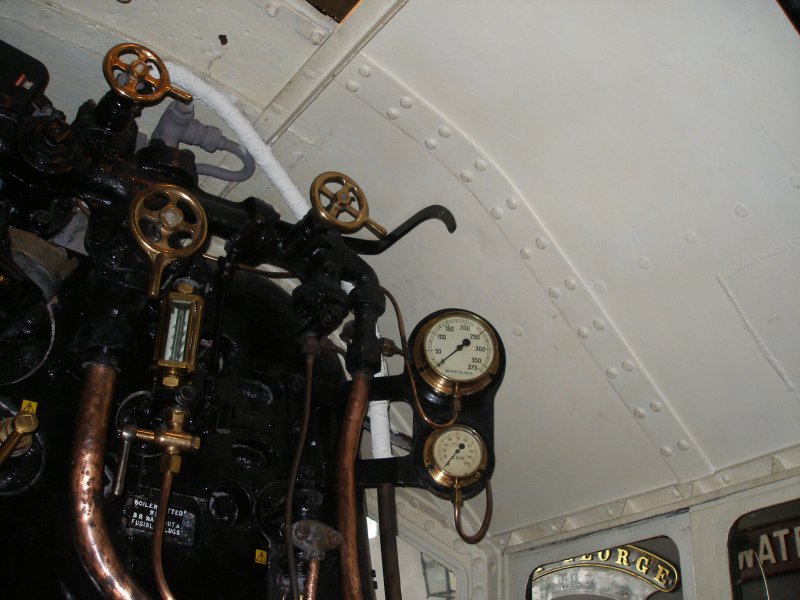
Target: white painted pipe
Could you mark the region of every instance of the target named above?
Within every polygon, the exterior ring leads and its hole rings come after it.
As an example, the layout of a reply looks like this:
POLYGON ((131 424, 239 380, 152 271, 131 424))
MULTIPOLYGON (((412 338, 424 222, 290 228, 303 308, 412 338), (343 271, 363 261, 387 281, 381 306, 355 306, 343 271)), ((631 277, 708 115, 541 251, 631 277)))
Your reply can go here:
POLYGON ((300 192, 283 167, 275 157, 270 148, 230 99, 183 66, 169 62, 165 62, 172 83, 192 94, 195 99, 205 104, 226 121, 240 141, 241 145, 247 149, 275 186, 294 216, 299 220, 310 210, 310 204, 300 192))

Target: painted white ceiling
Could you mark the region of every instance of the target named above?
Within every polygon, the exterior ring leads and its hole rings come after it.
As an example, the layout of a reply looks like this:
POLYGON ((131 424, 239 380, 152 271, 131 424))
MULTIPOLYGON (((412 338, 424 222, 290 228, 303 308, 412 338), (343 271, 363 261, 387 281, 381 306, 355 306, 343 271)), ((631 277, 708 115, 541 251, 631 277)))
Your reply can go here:
MULTIPOLYGON (((740 462, 800 443, 800 115, 800 39, 775 2, 579 0, 546 1, 410 0, 280 137, 275 148, 303 192, 319 172, 338 169, 358 180, 370 200, 372 217, 391 229, 423 205, 442 203, 453 211, 460 226, 453 236, 432 222, 373 262, 384 284, 396 292, 409 324, 446 305, 468 308, 485 315, 500 330, 509 357, 506 378, 496 403, 495 535, 715 473, 740 462)), ((82 100, 102 95, 101 56, 119 41, 141 41, 166 59, 184 64, 235 96, 247 115, 262 126, 272 99, 288 84, 310 77, 300 67, 325 46, 308 33, 331 24, 296 17, 297 2, 155 2, 5 0, 0 5, 0 36, 43 61, 52 73, 48 95, 71 116, 82 100)), ((226 192, 234 199, 257 195, 283 206, 261 175, 226 192)), ((155 122, 160 110, 150 108, 143 129, 155 122)), ((395 330, 388 314, 382 328, 395 330)))

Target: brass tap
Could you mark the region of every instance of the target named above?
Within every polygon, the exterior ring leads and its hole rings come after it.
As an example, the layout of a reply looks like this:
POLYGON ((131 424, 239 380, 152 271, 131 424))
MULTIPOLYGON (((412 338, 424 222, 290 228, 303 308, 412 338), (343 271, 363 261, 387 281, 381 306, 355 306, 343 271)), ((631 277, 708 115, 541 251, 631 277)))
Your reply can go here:
POLYGON ((161 471, 176 474, 180 472, 182 452, 196 453, 200 448, 201 438, 184 431, 184 425, 187 414, 185 410, 177 407, 168 409, 166 428, 155 430, 140 428, 130 424, 124 426, 120 434, 123 443, 121 455, 112 488, 113 495, 118 496, 122 494, 131 448, 134 442, 144 442, 160 448, 163 453, 161 459, 161 471))

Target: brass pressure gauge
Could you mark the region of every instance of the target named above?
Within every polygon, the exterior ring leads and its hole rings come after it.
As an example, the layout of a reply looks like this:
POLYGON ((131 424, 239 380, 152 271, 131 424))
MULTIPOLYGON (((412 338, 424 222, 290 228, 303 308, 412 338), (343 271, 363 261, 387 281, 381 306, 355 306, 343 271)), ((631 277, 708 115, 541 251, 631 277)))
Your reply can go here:
POLYGON ((485 472, 489 458, 487 448, 480 434, 470 427, 463 425, 455 425, 445 428, 434 430, 425 441, 423 448, 423 460, 425 468, 435 482, 442 486, 449 488, 463 488, 471 485, 481 479, 485 472))
POLYGON ((160 323, 154 360, 154 367, 162 378, 162 383, 170 387, 177 387, 181 381, 190 377, 195 371, 204 301, 202 297, 194 293, 193 287, 187 283, 179 283, 176 290, 168 294, 162 303, 160 323))
POLYGON ((464 310, 449 310, 432 315, 418 327, 414 337, 413 350, 413 361, 415 369, 424 381, 437 392, 448 395, 463 396, 475 393, 489 385, 497 373, 500 362, 501 348, 494 328, 480 316, 464 310))

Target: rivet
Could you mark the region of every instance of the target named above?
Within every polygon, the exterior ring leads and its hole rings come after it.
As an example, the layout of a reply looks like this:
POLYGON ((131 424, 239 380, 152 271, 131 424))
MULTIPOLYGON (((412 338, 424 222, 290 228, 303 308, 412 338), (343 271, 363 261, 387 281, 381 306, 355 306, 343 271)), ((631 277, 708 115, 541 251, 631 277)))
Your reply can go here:
POLYGON ((478 557, 473 560, 473 565, 475 569, 483 569, 485 565, 485 561, 482 557, 478 557))
POLYGON ((472 181, 474 177, 473 173, 472 172, 468 170, 464 170, 459 175, 461 180, 468 183, 472 181))
POLYGON ((435 530, 437 526, 435 522, 433 520, 429 520, 425 523, 424 527, 426 531, 431 532, 435 530))
POLYGON ((477 159, 474 164, 475 168, 479 171, 486 171, 488 167, 488 163, 485 160, 481 159, 477 159))
POLYGON ((515 336, 520 337, 524 334, 524 332, 523 328, 519 326, 514 326, 516 327, 513 327, 512 331, 515 336))
POLYGON ((386 114, 389 119, 395 120, 399 118, 399 112, 396 108, 391 108, 386 111, 386 114))
POLYGON ((266 8, 267 14, 271 17, 276 17, 280 9, 280 4, 277 2, 271 2, 266 8))
POLYGON ((497 220, 501 219, 505 215, 504 214, 503 210, 499 207, 493 207, 490 212, 490 213, 493 218, 497 220))
POLYGON ((800 174, 794 174, 790 176, 789 181, 790 184, 793 188, 800 189, 800 174))
POLYGON ((531 258, 533 253, 532 252, 531 248, 527 247, 524 247, 520 249, 520 255, 525 259, 529 259, 531 258))
POLYGON ((595 282, 594 286, 595 290, 599 293, 603 293, 607 290, 605 283, 601 281, 597 281, 599 282, 595 282))
POLYGON ((601 319, 595 319, 593 322, 593 327, 598 331, 603 331, 606 327, 606 323, 601 319))
POLYGON ((401 514, 406 512, 407 508, 404 502, 398 502, 396 506, 396 508, 397 512, 401 514))
POLYGON ((698 241, 698 237, 697 233, 693 231, 690 231, 685 234, 685 241, 690 244, 694 244, 698 241))
POLYGON ((672 449, 668 446, 664 446, 660 448, 660 452, 662 456, 666 457, 670 457, 673 453, 672 449))
POLYGON ((673 489, 671 493, 671 494, 673 498, 680 499, 681 497, 680 491, 676 489, 673 489))
POLYGON ((581 327, 577 329, 577 333, 579 337, 583 339, 587 339, 588 338, 590 334, 590 330, 585 327, 581 327))
POLYGON ((731 477, 729 474, 725 473, 720 478, 723 483, 728 484, 731 482, 731 477))
POLYGON ((406 109, 410 109, 413 105, 413 100, 411 97, 407 96, 402 96, 399 100, 400 106, 406 109))
POLYGON ((549 315, 551 319, 556 319, 558 316, 558 311, 554 308, 552 307, 548 309, 548 315, 549 315))
POLYGON ((320 45, 324 38, 324 31, 316 29, 311 33, 310 39, 313 45, 320 45))
POLYGON ((548 295, 552 298, 556 299, 559 298, 560 294, 561 293, 559 288, 555 286, 551 286, 548 290, 548 295))
POLYGON ((420 504, 418 499, 412 497, 410 500, 410 504, 413 508, 418 509, 420 504))
POLYGON ((506 204, 510 209, 514 209, 518 208, 519 204, 519 202, 516 198, 512 197, 508 197, 506 200, 506 204))
POLYGON ((679 450, 683 451, 687 451, 690 447, 689 441, 685 439, 681 439, 677 441, 677 446, 679 450))
POLYGON ((624 360, 621 364, 623 369, 628 372, 630 372, 634 370, 635 369, 635 365, 632 361, 628 360, 624 360))
POLYGON ((735 207, 734 211, 736 215, 743 218, 748 216, 749 214, 749 208, 744 204, 739 204, 735 207))
POLYGON ((452 135, 452 131, 449 127, 445 126, 441 126, 438 131, 439 135, 443 138, 448 138, 452 135))
POLYGON ((360 86, 358 82, 354 80, 348 80, 346 83, 346 87, 349 91, 354 92, 359 90, 360 86))
POLYGON ((460 539, 456 539, 453 543, 453 545, 454 549, 460 553, 462 553, 466 550, 466 546, 465 542, 460 539))
POLYGON ((650 265, 650 260, 646 257, 643 256, 638 259, 637 263, 639 267, 643 270, 649 269, 650 265))
POLYGON ((640 407, 636 407, 633 411, 634 416, 639 419, 644 419, 646 416, 646 412, 644 408, 640 407))
POLYGON ((545 250, 548 246, 548 242, 547 238, 541 237, 537 237, 535 241, 536 245, 540 250, 545 250))
POLYGON ((430 150, 434 150, 438 145, 438 141, 434 138, 427 138, 424 143, 426 148, 430 150))
POLYGON ((618 377, 619 373, 617 369, 613 367, 610 367, 605 369, 605 373, 608 378, 610 379, 614 379, 618 377))
POLYGON ((570 290, 575 290, 577 286, 577 283, 575 279, 571 278, 567 278, 564 282, 565 287, 570 290))
POLYGON ((655 400, 652 400, 649 405, 652 411, 656 413, 660 412, 663 408, 663 404, 659 401, 655 400))
POLYGON ((361 65, 358 69, 359 74, 363 77, 370 77, 372 74, 372 70, 370 66, 368 65, 361 65))

